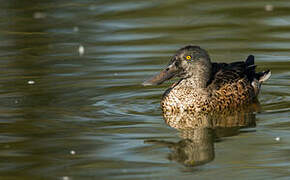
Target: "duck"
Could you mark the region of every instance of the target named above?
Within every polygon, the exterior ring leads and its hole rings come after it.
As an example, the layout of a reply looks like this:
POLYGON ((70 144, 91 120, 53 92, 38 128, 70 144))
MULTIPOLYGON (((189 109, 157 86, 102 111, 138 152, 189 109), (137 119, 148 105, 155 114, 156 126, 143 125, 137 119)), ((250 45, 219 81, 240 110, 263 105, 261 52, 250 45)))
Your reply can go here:
POLYGON ((244 106, 257 100, 257 97, 260 91, 262 83, 269 79, 271 75, 271 71, 269 69, 261 72, 256 72, 256 67, 253 55, 249 55, 245 61, 240 61, 229 63, 225 63, 211 62, 211 59, 207 51, 199 46, 193 45, 188 45, 179 49, 174 56, 172 56, 167 66, 158 74, 147 80, 142 83, 145 86, 159 85, 168 80, 177 77, 179 80, 172 84, 164 93, 161 100, 161 108, 163 112, 182 112, 186 111, 191 112, 206 113, 217 112, 232 108, 236 108, 240 106, 244 106))

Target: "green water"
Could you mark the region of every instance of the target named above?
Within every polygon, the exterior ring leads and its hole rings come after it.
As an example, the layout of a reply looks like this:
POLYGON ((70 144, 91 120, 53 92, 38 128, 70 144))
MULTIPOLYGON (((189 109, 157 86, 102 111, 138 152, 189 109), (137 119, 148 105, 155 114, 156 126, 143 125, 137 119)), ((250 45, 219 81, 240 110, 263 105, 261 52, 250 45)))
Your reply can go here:
POLYGON ((0 8, 0 172, 0 179, 6 180, 57 179, 69 180, 104 179, 257 179, 274 179, 285 180, 290 178, 290 97, 289 93, 290 65, 290 3, 286 1, 215 1, 211 0, 197 1, 182 0, 152 1, 123 0, 105 1, 75 0, 68 1, 46 0, 40 1, 2 0, 0 8), (169 126, 164 122, 159 104, 161 95, 169 85, 142 88, 141 83, 164 67, 177 49, 188 44, 199 45, 208 50, 213 61, 226 62, 245 59, 249 54, 255 55, 259 70, 272 69, 272 76, 263 86, 259 97, 261 110, 253 115, 252 124, 243 129, 235 128, 216 130, 209 129, 197 130, 193 133, 202 134, 198 142, 205 140, 206 144, 194 142, 190 144, 179 131, 169 126), (205 158, 194 166, 187 166, 178 152, 187 152, 185 148, 193 148, 192 157, 205 158), (84 46, 84 53, 78 51, 80 46, 84 46))

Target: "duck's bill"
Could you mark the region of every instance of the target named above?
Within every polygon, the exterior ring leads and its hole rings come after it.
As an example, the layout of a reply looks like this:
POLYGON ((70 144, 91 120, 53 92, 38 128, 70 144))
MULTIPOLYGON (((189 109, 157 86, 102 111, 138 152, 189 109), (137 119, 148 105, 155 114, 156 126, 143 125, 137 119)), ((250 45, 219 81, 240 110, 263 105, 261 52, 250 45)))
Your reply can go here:
POLYGON ((143 86, 158 85, 162 84, 163 82, 172 78, 173 77, 177 74, 177 70, 178 70, 175 65, 169 65, 168 67, 163 70, 158 74, 149 79, 142 83, 143 86))

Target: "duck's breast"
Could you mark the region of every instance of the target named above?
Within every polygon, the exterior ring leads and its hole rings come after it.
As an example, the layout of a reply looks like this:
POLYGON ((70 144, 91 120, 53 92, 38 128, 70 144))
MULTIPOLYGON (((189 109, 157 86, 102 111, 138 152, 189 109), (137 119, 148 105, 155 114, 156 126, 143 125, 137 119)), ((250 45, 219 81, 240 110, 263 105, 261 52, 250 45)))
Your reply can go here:
POLYGON ((208 107, 210 104, 208 99, 209 97, 209 93, 205 90, 207 89, 197 89, 189 87, 175 87, 173 88, 169 88, 164 94, 161 102, 161 106, 164 112, 165 111, 193 111, 197 112, 200 111, 204 111, 210 107, 208 107))

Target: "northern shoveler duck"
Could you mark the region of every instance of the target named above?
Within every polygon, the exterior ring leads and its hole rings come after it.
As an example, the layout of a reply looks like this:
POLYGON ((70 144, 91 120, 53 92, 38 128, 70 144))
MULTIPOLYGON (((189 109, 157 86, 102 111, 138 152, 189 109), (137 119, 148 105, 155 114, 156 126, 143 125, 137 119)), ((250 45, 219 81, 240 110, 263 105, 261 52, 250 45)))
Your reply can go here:
POLYGON ((165 81, 175 77, 180 77, 179 81, 173 84, 170 88, 165 91, 162 98, 161 105, 163 112, 168 111, 174 112, 176 111, 209 112, 221 111, 228 108, 235 107, 253 102, 256 98, 263 82, 267 80, 271 75, 270 69, 262 72, 255 72, 254 55, 249 55, 245 62, 221 63, 212 63, 208 54, 207 51, 197 46, 188 45, 180 49, 171 59, 167 67, 157 75, 148 80, 143 83, 144 86, 161 84, 165 81))

